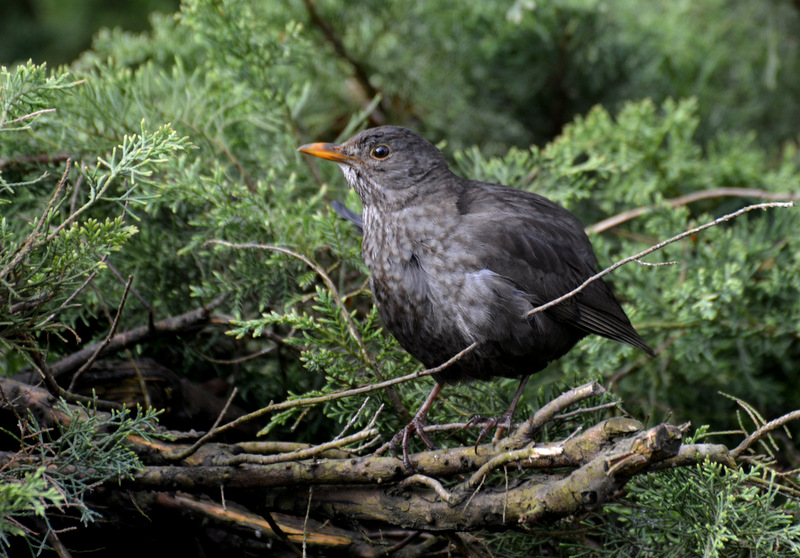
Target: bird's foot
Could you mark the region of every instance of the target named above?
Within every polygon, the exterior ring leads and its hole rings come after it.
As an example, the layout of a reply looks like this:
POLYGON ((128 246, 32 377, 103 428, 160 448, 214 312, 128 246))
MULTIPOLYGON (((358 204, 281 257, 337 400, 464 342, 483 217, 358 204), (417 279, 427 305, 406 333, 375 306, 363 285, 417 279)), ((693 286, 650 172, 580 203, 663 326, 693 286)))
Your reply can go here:
POLYGON ((475 444, 476 453, 478 446, 483 440, 491 429, 496 428, 494 441, 498 441, 506 430, 510 430, 512 426, 512 420, 513 412, 507 412, 498 417, 489 418, 478 415, 471 418, 466 424, 465 429, 477 425, 483 425, 475 444))
POLYGON ((424 416, 418 415, 412 419, 410 423, 395 435, 389 443, 389 448, 395 457, 399 457, 397 451, 397 446, 400 445, 402 449, 402 460, 406 468, 410 471, 415 471, 416 469, 410 461, 408 450, 410 437, 415 432, 423 442, 428 449, 437 449, 424 429, 427 425, 427 421, 424 416))

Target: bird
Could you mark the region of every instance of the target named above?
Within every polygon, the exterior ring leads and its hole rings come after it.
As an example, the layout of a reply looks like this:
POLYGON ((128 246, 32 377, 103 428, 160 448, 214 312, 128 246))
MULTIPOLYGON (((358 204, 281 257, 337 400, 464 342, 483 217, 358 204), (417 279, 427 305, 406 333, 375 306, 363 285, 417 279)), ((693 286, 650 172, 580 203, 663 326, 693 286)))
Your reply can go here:
POLYGON ((444 385, 503 377, 521 379, 509 410, 486 428, 509 422, 530 376, 565 354, 587 335, 595 334, 636 347, 650 356, 656 355, 632 325, 609 285, 599 278, 573 296, 539 313, 530 311, 571 291, 597 272, 598 261, 580 220, 565 208, 539 194, 507 186, 462 178, 451 170, 441 150, 417 133, 400 126, 381 126, 362 131, 341 144, 313 143, 300 146, 297 151, 337 163, 350 187, 358 194, 364 211, 361 217, 338 204, 333 209, 362 229, 362 257, 369 270, 371 292, 384 325, 404 349, 429 368, 438 367, 474 343, 473 349, 433 375, 435 387, 411 422, 392 439, 391 447, 402 444, 404 465, 412 470, 407 448, 410 435, 416 432, 429 449, 435 447, 425 432, 427 414, 444 385))

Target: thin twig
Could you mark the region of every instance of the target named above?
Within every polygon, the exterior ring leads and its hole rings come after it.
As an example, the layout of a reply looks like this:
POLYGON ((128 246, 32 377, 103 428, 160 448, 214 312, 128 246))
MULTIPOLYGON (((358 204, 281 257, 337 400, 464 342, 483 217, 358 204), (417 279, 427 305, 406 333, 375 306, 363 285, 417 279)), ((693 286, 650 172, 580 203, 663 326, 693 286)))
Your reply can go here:
POLYGON ((490 472, 509 463, 531 459, 556 456, 564 453, 563 442, 557 445, 542 447, 538 447, 532 444, 522 449, 505 452, 494 457, 482 465, 459 489, 466 490, 478 486, 484 482, 490 472))
POLYGON ((373 437, 378 436, 378 430, 374 428, 370 428, 345 437, 308 448, 292 452, 267 455, 262 455, 242 454, 236 455, 217 463, 220 466, 232 466, 246 463, 264 465, 289 461, 298 461, 310 458, 328 451, 332 449, 337 449, 362 440, 373 437))
POLYGON ((49 236, 44 240, 38 237, 44 225, 48 220, 47 218, 54 206, 66 184, 71 163, 71 159, 67 159, 64 171, 61 178, 56 185, 55 191, 33 231, 28 235, 20 246, 16 250, 15 258, 4 268, 0 272, 0 280, 4 279, 10 272, 14 270, 25 257, 36 248, 41 245, 50 240, 49 236))
MULTIPOLYGON (((775 201, 800 200, 800 194, 775 192, 752 188, 732 187, 723 187, 695 192, 682 196, 665 200, 661 203, 666 203, 671 209, 705 199, 721 197, 745 197, 767 199, 775 201)), ((588 234, 604 232, 621 224, 659 208, 663 204, 653 204, 628 210, 603 220, 590 226, 585 229, 588 234)))
POLYGON ((738 446, 729 452, 734 459, 738 458, 738 457, 755 442, 759 440, 763 435, 770 431, 780 427, 787 423, 800 418, 800 410, 795 410, 783 416, 766 423, 751 434, 738 446))
POLYGON ((354 415, 349 419, 347 423, 341 431, 333 440, 333 442, 343 437, 346 431, 356 422, 363 412, 366 406, 370 400, 370 397, 365 398, 360 407, 354 415))
POLYGON ((109 332, 104 341, 96 345, 96 350, 76 372, 73 376, 69 386, 68 391, 73 391, 77 381, 82 374, 91 367, 102 352, 108 345, 115 334, 124 308, 133 279, 133 275, 130 275, 126 283, 115 317, 111 326, 109 332))
POLYGON ((23 121, 43 114, 56 112, 57 109, 53 108, 48 109, 42 109, 19 117, 13 120, 6 123, 6 126, 18 123, 23 121))
MULTIPOLYGON (((90 283, 97 274, 98 270, 94 270, 89 276, 60 306, 55 311, 42 321, 36 325, 36 329, 39 329, 51 321, 58 313, 69 305, 90 283)), ((105 260, 106 256, 102 257, 101 262, 105 260)))
POLYGON ((190 447, 177 453, 173 456, 171 458, 177 461, 183 460, 193 454, 210 438, 214 435, 215 431, 224 417, 238 392, 238 388, 234 387, 221 411, 218 415, 210 430, 205 435, 200 438, 190 447))
MULTIPOLYGON (((151 323, 153 314, 154 316, 154 311, 152 307, 148 301, 139 293, 137 289, 131 287, 130 289, 135 298, 141 303, 143 307, 147 310, 151 317, 151 323)), ((110 261, 105 261, 105 265, 112 273, 119 280, 124 283, 125 281, 124 277, 110 261)))
POLYGON ((433 489, 442 500, 448 503, 453 502, 453 497, 438 480, 422 474, 415 474, 404 479, 392 488, 392 493, 399 493, 406 489, 409 486, 415 484, 421 484, 433 489))
POLYGON ((745 207, 735 212, 720 217, 712 221, 684 232, 658 243, 643 251, 623 259, 585 280, 581 285, 569 292, 529 311, 525 316, 530 316, 548 309, 574 296, 585 289, 591 283, 609 274, 625 264, 635 261, 672 243, 737 217, 752 210, 779 207, 795 207, 795 202, 768 202, 770 203, 757 204, 745 207))
POLYGON ((325 395, 277 403, 271 403, 263 408, 238 418, 231 422, 220 427, 215 432, 215 436, 228 430, 233 429, 244 423, 275 412, 297 407, 307 407, 375 391, 401 383, 436 374, 449 366, 476 348, 479 344, 475 342, 441 365, 382 382, 351 389, 334 392, 325 395))
POLYGON ((229 365, 235 365, 250 361, 268 354, 274 351, 277 347, 271 346, 253 353, 232 359, 217 359, 204 354, 195 347, 189 347, 204 360, 212 364, 229 365))
POLYGON ((307 554, 307 535, 308 531, 307 526, 310 514, 313 492, 313 486, 309 485, 308 490, 308 501, 303 527, 302 554, 303 558, 306 558, 307 554))
POLYGON ((611 402, 609 403, 603 404, 587 408, 581 408, 567 413, 559 414, 553 416, 553 420, 563 420, 584 414, 608 409, 618 407, 619 402, 611 402))
MULTIPOLYGON (((205 244, 216 244, 236 249, 253 249, 274 251, 288 255, 302 261, 318 274, 325 284, 338 307, 342 317, 347 325, 350 334, 357 344, 363 360, 371 369, 378 380, 384 381, 385 377, 367 349, 357 329, 350 313, 339 295, 336 285, 321 267, 304 255, 284 247, 251 243, 239 244, 218 240, 209 240, 205 244)), ((411 415, 402 403, 398 394, 392 389, 387 389, 386 396, 401 416, 407 420, 411 420, 411 415)))

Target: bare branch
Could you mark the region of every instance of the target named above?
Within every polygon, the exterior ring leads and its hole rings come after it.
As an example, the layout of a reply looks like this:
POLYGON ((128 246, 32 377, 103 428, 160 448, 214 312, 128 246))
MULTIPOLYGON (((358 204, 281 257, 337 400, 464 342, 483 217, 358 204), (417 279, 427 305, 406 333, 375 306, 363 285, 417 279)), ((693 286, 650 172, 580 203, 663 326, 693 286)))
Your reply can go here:
MULTIPOLYGON (((385 377, 367 349, 350 313, 340 297, 336 285, 325 271, 318 265, 305 256, 289 249, 277 246, 248 243, 244 244, 236 244, 218 240, 209 240, 205 244, 216 244, 236 249, 255 249, 279 252, 293 257, 306 264, 320 276, 340 310, 341 315, 347 325, 350 334, 357 344, 363 360, 370 368, 378 380, 384 381, 385 377)), ((386 396, 404 420, 411 420, 411 414, 403 404, 399 396, 394 389, 388 388, 386 392, 386 396)))
POLYGON ((131 274, 127 280, 114 320, 104 341, 96 345, 96 349, 90 357, 76 372, 72 378, 69 386, 68 391, 73 391, 77 381, 82 374, 91 367, 102 352, 108 345, 116 332, 133 280, 133 276, 131 274))
POLYGON ((618 407, 619 403, 615 401, 587 408, 580 408, 576 410, 569 412, 556 415, 553 418, 553 420, 564 420, 568 418, 572 418, 580 415, 618 407))
POLYGON ((732 187, 722 187, 713 189, 694 192, 686 195, 666 200, 659 204, 648 205, 628 210, 603 220, 590 226, 585 229, 587 234, 600 233, 659 208, 665 202, 671 209, 702 200, 723 197, 746 197, 764 199, 776 201, 800 200, 800 194, 775 192, 752 188, 732 187))
POLYGON ((314 446, 309 448, 288 453, 282 453, 266 456, 261 455, 243 454, 233 456, 226 460, 215 463, 220 466, 232 466, 246 463, 264 465, 292 461, 296 461, 310 458, 328 451, 332 449, 337 449, 368 438, 379 436, 378 430, 374 428, 370 428, 348 436, 314 446))
POLYGON ((62 153, 58 154, 46 153, 35 155, 22 155, 17 157, 5 159, 0 158, 0 169, 7 167, 16 165, 35 164, 48 164, 64 162, 72 157, 68 154, 62 153))
POLYGON ((451 493, 447 491, 439 481, 428 476, 420 474, 414 474, 398 483, 391 491, 395 493, 401 492, 406 489, 406 488, 415 484, 419 484, 427 486, 434 490, 434 491, 440 499, 451 504, 456 503, 451 493))
MULTIPOLYGON (((101 355, 117 351, 139 344, 148 340, 167 333, 178 333, 193 328, 209 320, 212 310, 219 306, 225 299, 225 295, 221 295, 206 305, 196 309, 177 316, 171 317, 155 323, 152 327, 144 326, 125 331, 114 335, 101 351, 101 355)), ((79 368, 97 349, 98 344, 94 344, 70 355, 50 366, 50 370, 56 377, 73 371, 79 368)))
POLYGON ((52 113, 56 112, 57 109, 53 108, 48 109, 42 109, 38 111, 21 116, 13 120, 6 123, 6 125, 12 125, 23 121, 29 119, 34 118, 43 114, 52 113))
POLYGON ((737 217, 745 213, 758 209, 765 209, 779 207, 795 207, 795 202, 769 202, 745 207, 733 213, 727 214, 701 226, 696 227, 672 237, 632 256, 623 259, 600 272, 590 277, 579 286, 571 291, 545 304, 539 306, 529 311, 525 316, 530 316, 548 309, 574 296, 585 289, 591 283, 609 274, 618 268, 633 261, 638 261, 643 257, 677 241, 737 217))
POLYGON ((737 458, 755 442, 762 438, 765 434, 794 420, 800 419, 800 410, 795 410, 765 424, 744 439, 742 443, 730 452, 733 459, 737 458))
POLYGON ((559 413, 565 409, 583 400, 605 393, 605 388, 593 381, 565 392, 539 409, 533 416, 511 435, 507 438, 505 443, 515 447, 522 447, 545 424, 551 420, 559 413))

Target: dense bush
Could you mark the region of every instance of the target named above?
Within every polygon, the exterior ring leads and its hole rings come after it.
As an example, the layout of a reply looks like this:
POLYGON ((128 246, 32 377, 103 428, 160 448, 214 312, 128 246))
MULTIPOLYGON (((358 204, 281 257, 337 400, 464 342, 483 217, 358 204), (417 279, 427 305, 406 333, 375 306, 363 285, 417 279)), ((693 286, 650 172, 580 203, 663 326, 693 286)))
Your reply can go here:
MULTIPOLYGON (((254 407, 295 394, 327 392, 409 372, 420 366, 383 331, 366 288, 358 231, 328 208, 332 199, 359 208, 335 167, 301 159, 294 148, 305 141, 342 139, 371 123, 405 124, 443 142, 446 154, 459 174, 539 192, 570 208, 589 226, 632 208, 648 206, 639 216, 590 234, 602 266, 638 252, 652 244, 760 199, 797 199, 800 169, 796 140, 800 62, 793 30, 799 15, 788 1, 730 8, 724 1, 654 6, 633 2, 490 2, 472 3, 362 2, 353 10, 341 2, 295 3, 222 0, 190 0, 173 16, 155 16, 145 35, 103 30, 90 50, 66 68, 26 64, 3 69, 0 78, 0 361, 8 376, 45 361, 52 363, 107 335, 129 275, 139 298, 126 301, 117 330, 147 324, 150 307, 156 320, 174 316, 225 294, 224 312, 232 322, 177 343, 156 341, 134 349, 193 380, 235 376, 244 405, 254 407), (273 345, 275 350, 261 358, 223 364, 273 345)), ((610 277, 636 327, 660 355, 652 361, 619 344, 592 337, 534 379, 528 390, 528 411, 562 388, 593 378, 611 386, 630 411, 641 418, 737 428, 735 398, 742 398, 769 418, 796 409, 797 363, 800 359, 800 254, 795 207, 748 214, 656 252, 646 261, 678 263, 658 268, 627 264, 610 277)), ((698 470, 660 481, 645 480, 632 489, 628 503, 639 501, 658 518, 647 522, 623 505, 589 526, 610 545, 629 544, 648 556, 653 547, 709 555, 737 555, 755 531, 739 522, 692 523, 693 539, 662 537, 664 529, 684 533, 682 510, 652 496, 684 483, 702 503, 727 490, 732 514, 749 514, 781 543, 769 547, 791 555, 798 545, 795 505, 770 492, 756 515, 746 473, 698 470)), ((354 397, 315 409, 307 415, 289 412, 273 418, 272 436, 322 442, 333 437, 364 402, 354 397), (298 419, 308 426, 297 434, 285 427, 298 419)), ((503 411, 513 390, 509 381, 448 388, 431 421, 444 422, 503 411)), ((422 380, 396 386, 401 404, 417 408, 431 385, 422 380)), ((29 501, 58 504, 33 471, 27 474, 29 501)), ((522 555, 538 541, 513 535, 492 543, 522 555)), ((378 426, 388 436, 404 423, 391 403, 378 426)), ((373 411, 388 399, 378 394, 367 405, 373 411)))

